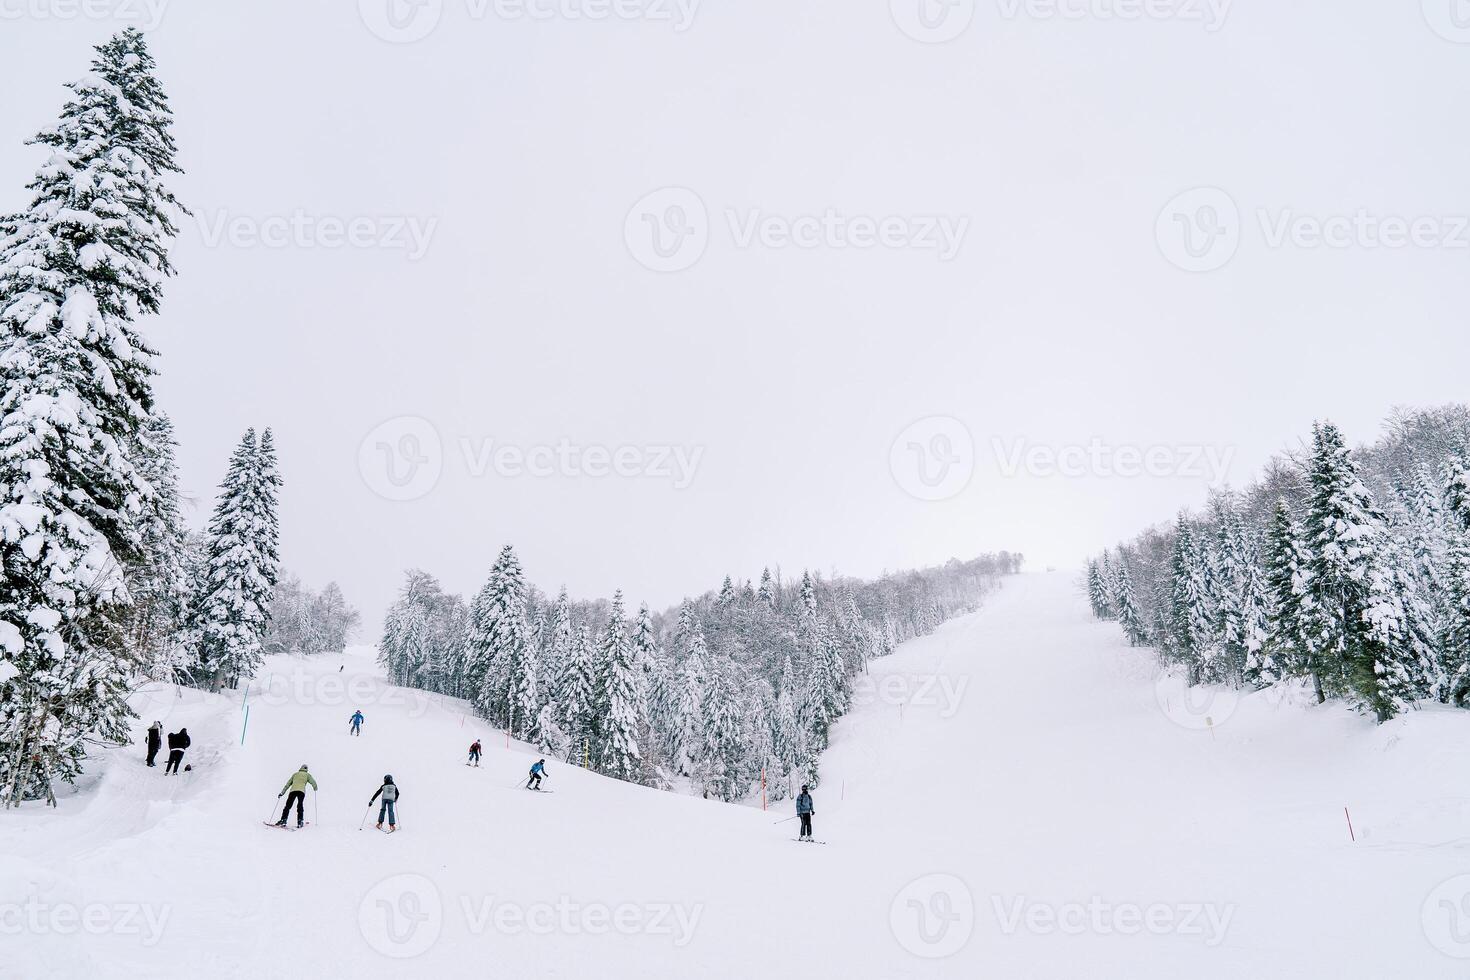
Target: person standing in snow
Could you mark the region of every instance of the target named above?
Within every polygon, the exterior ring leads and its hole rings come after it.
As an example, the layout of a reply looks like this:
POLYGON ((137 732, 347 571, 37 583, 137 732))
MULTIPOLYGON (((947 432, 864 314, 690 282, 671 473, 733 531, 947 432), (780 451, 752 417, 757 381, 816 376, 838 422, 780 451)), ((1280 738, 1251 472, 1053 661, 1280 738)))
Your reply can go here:
POLYGON ((481 743, 477 738, 470 747, 469 752, 469 763, 478 768, 481 752, 481 743))
POLYGON ((360 736, 360 729, 365 719, 359 708, 350 718, 351 730, 351 735, 360 736))
POLYGON ((289 778, 278 795, 278 799, 285 796, 286 802, 279 820, 274 826, 286 827, 288 815, 293 802, 297 809, 297 828, 300 829, 304 823, 304 810, 305 790, 308 785, 314 790, 318 789, 317 783, 308 770, 307 764, 302 764, 298 771, 289 778))
POLYGON ((377 829, 381 830, 386 816, 391 831, 396 830, 396 803, 401 794, 391 775, 384 775, 383 784, 370 800, 369 807, 378 800, 381 794, 382 799, 376 825, 377 829))
POLYGON ((543 775, 549 775, 545 771, 544 759, 540 759, 530 768, 530 776, 526 788, 529 789, 539 790, 543 775))
POLYGON ((186 728, 181 727, 178 732, 169 734, 167 742, 170 753, 165 768, 165 774, 177 774, 186 749, 192 744, 186 728))
POLYGON ((814 807, 813 800, 810 794, 808 785, 804 784, 801 788, 801 792, 796 801, 796 808, 800 821, 800 840, 812 840, 812 817, 814 813, 814 807))
POLYGON ((162 745, 162 729, 161 722, 155 721, 147 731, 147 748, 146 763, 148 767, 156 767, 155 759, 162 745))

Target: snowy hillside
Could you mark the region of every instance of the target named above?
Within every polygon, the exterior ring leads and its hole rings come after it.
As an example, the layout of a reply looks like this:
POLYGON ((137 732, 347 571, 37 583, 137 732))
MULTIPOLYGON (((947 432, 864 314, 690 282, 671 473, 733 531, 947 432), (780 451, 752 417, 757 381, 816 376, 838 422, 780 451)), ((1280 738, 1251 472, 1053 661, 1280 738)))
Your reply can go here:
POLYGON ((1378 728, 1335 705, 1306 707, 1270 693, 1191 704, 1108 624, 1093 623, 1072 575, 1012 578, 982 609, 876 663, 824 759, 814 824, 822 847, 796 843, 789 800, 771 814, 630 786, 551 761, 547 795, 519 788, 534 754, 478 727, 454 702, 384 685, 368 652, 270 663, 251 693, 244 745, 239 701, 162 687, 136 699, 140 715, 192 733, 191 772, 174 778, 145 768, 139 748, 97 757, 91 779, 52 816, 35 803, 0 821, 0 975, 7 977, 1018 977, 1454 977, 1470 968, 1469 911, 1470 795, 1453 795, 1457 773, 1470 771, 1470 720, 1462 712, 1419 710, 1378 728), (304 832, 269 829, 283 781, 304 762, 321 783, 304 832), (385 772, 403 786, 400 833, 358 827, 385 772), (482 769, 466 768, 463 752, 476 735, 487 745, 482 769), (348 735, 348 717, 359 707, 368 719, 359 739, 348 735))

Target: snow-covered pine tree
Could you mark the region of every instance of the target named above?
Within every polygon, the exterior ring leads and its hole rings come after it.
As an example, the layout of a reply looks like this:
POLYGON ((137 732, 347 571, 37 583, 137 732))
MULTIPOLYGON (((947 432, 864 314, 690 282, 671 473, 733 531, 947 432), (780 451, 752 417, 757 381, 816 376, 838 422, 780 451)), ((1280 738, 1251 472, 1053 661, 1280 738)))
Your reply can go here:
POLYGON ((139 666, 122 634, 128 596, 121 566, 138 555, 141 535, 134 523, 153 492, 128 454, 152 406, 153 353, 132 322, 158 308, 175 203, 158 177, 174 167, 168 110, 140 33, 127 30, 98 48, 90 74, 74 84, 58 124, 32 141, 52 151, 33 182, 30 208, 0 223, 0 566, 0 801, 9 806, 43 796, 54 802, 53 783, 78 775, 88 741, 119 742, 126 739, 128 683, 139 666))
POLYGON ((505 545, 493 565, 486 583, 476 598, 472 610, 471 646, 468 681, 475 692, 473 699, 477 711, 495 725, 508 727, 513 710, 512 686, 524 687, 524 679, 514 680, 511 673, 524 668, 528 628, 527 591, 521 566, 512 546, 505 545))
POLYGON ((776 604, 776 598, 774 582, 769 567, 765 567, 762 572, 756 597, 765 605, 770 608, 774 608, 776 604))
POLYGON ((1172 562, 1172 589, 1171 593, 1172 623, 1170 648, 1174 653, 1175 661, 1185 668, 1188 681, 1191 685, 1217 679, 1218 652, 1214 632, 1215 615, 1212 607, 1209 584, 1206 575, 1206 556, 1202 555, 1188 518, 1181 514, 1176 526, 1175 547, 1172 562))
POLYGON ((597 664, 597 685, 595 691, 596 723, 594 739, 598 770, 604 774, 628 781, 639 782, 643 780, 644 764, 638 738, 646 723, 635 662, 634 645, 629 635, 621 591, 613 596, 608 620, 603 632, 597 664))
POLYGON ((569 650, 557 682, 557 718, 561 729, 569 740, 570 760, 582 764, 591 760, 591 741, 595 735, 596 655, 589 627, 584 623, 576 627, 569 650))
POLYGON ((276 473, 269 429, 257 444, 255 429, 248 430, 234 452, 206 533, 204 565, 192 586, 188 630, 195 649, 195 677, 213 690, 253 676, 262 661, 261 641, 266 629, 277 571, 278 524, 275 510, 280 478, 276 473))
POLYGON ((730 576, 726 575, 718 595, 717 600, 718 604, 727 607, 734 603, 736 595, 734 586, 730 576))
POLYGON ((1125 554, 1120 553, 1117 565, 1117 594, 1114 605, 1119 623, 1128 639, 1131 646, 1146 646, 1149 642, 1149 631, 1142 617, 1125 554))
POLYGON ((1311 492, 1305 527, 1314 615, 1309 631, 1316 647, 1335 659, 1351 698, 1381 722, 1395 716, 1412 697, 1413 684, 1406 662, 1411 654, 1405 631, 1405 615, 1395 577, 1382 563, 1390 547, 1384 519, 1363 483, 1339 432, 1330 422, 1314 426, 1314 447, 1309 469, 1311 492))
POLYGON ((744 736, 742 729, 740 708, 725 664, 715 664, 710 671, 704 704, 702 759, 705 794, 727 802, 741 798, 745 792, 741 777, 744 736))
POLYGON ((1086 575, 1086 586, 1090 608, 1095 618, 1100 619, 1108 619, 1108 603, 1101 566, 1097 559, 1088 560, 1086 575))
POLYGON ((703 629, 692 617, 692 608, 687 602, 681 612, 679 633, 686 644, 678 672, 675 697, 666 732, 669 762, 676 773, 687 776, 695 774, 703 757, 704 747, 703 731, 704 727, 707 673, 709 657, 703 629))
POLYGON ((189 594, 187 563, 187 532, 182 521, 175 455, 176 443, 170 418, 157 411, 145 421, 134 439, 129 453, 141 477, 153 488, 152 496, 144 500, 142 510, 136 520, 140 542, 139 551, 123 568, 133 603, 126 632, 136 657, 152 679, 173 681, 189 668, 181 641, 189 594))

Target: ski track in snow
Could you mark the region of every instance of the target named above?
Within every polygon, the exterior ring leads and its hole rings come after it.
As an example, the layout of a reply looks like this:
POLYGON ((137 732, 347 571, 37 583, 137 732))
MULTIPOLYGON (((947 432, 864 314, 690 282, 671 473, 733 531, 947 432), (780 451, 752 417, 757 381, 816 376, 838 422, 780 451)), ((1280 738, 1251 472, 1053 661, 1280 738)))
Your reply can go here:
MULTIPOLYGON (((149 720, 190 727, 192 773, 169 778, 144 766, 141 747, 99 753, 78 792, 63 791, 59 813, 33 806, 0 817, 0 976, 22 978, 783 977, 1460 977, 1470 970, 1430 941, 1449 925, 1441 882, 1470 872, 1470 797, 1451 792, 1470 761, 1470 716, 1429 708, 1378 727, 1344 710, 1269 693, 1215 700, 1212 731, 1183 716, 1147 652, 1127 649, 1113 625, 1093 623, 1071 575, 1012 578, 983 608, 873 664, 870 695, 837 725, 815 794, 818 847, 793 847, 790 799, 768 813, 620 784, 552 760, 546 799, 521 791, 534 752, 464 716, 457 701, 388 687, 363 649, 309 661, 276 657, 252 689, 248 735, 242 747, 240 694, 213 696, 156 685, 138 694, 138 746, 149 720), (1211 906, 1223 935, 1203 916, 1159 933, 1075 926, 1094 903, 1169 908, 1179 925, 1195 906, 1211 906), (322 786, 305 832, 282 833, 261 824, 280 815, 280 785, 304 761, 322 786), (16 919, 22 913, 107 906, 111 925, 70 934, 16 919), (387 772, 403 787, 399 833, 376 834, 366 803, 387 772), (475 736, 486 745, 481 769, 465 768, 464 755, 475 736), (534 927, 492 917, 502 903, 531 916, 534 927), (122 919, 140 906, 165 920, 156 938, 143 918, 122 919), (367 716, 360 739, 347 734, 355 707, 367 716), (1343 807, 1350 807, 1358 842, 1349 842, 1343 807), (1046 909, 1069 923, 1048 928, 1046 909)), ((1455 925, 1470 944, 1470 907, 1455 925)))

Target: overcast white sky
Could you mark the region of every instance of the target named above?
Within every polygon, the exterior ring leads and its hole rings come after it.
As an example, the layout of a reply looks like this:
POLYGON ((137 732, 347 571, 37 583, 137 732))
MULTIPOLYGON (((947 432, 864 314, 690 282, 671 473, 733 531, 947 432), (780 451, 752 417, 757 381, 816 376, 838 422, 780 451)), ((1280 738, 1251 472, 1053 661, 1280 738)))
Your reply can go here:
POLYGON ((1237 484, 1327 416, 1364 441, 1394 405, 1464 400, 1470 149, 1463 105, 1470 73, 1470 20, 1444 2, 1149 0, 1078 0, 952 0, 707 0, 622 0, 601 20, 573 0, 474 0, 193 3, 128 0, 0 0, 0 209, 16 210, 42 153, 22 141, 51 121, 94 44, 128 21, 146 25, 178 118, 179 197, 194 210, 174 251, 178 272, 152 334, 164 354, 159 401, 178 423, 183 481, 202 524, 231 448, 246 426, 273 426, 281 443, 283 562, 315 586, 336 578, 374 625, 410 565, 436 572, 453 590, 476 590, 501 543, 513 542, 537 585, 666 605, 769 563, 865 575, 1003 548, 1062 566, 1203 499, 1215 456, 1237 484), (1089 461, 1080 477, 1011 464, 1008 453, 1090 445, 1165 449, 1175 475, 1128 478, 1089 461), (590 477, 551 457, 552 476, 517 475, 477 454, 489 442, 517 447, 638 447, 621 462, 644 475, 590 477), (663 446, 697 457, 690 484, 661 470, 663 446), (1311 239, 1314 220, 1344 234, 1332 247, 1311 239), (338 245, 331 222, 356 225, 357 245, 338 245), (259 242, 295 215, 284 245, 259 242), (802 217, 835 215, 813 240, 802 217))

